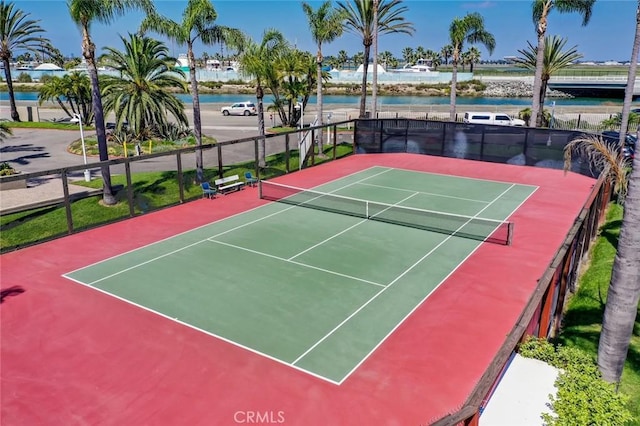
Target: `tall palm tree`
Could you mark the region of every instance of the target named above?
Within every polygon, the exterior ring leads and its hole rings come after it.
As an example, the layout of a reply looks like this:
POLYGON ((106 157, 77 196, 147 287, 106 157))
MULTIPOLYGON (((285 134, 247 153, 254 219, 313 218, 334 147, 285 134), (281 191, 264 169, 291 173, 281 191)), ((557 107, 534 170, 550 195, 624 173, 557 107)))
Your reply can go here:
POLYGON ((93 119, 91 92, 91 83, 89 78, 86 73, 79 71, 75 71, 61 77, 53 76, 40 88, 38 97, 40 105, 45 101, 53 101, 58 103, 62 110, 66 113, 68 117, 73 117, 74 114, 80 114, 84 124, 88 124, 92 123, 93 119))
POLYGON ((258 166, 262 168, 266 166, 264 111, 264 102, 263 104, 264 92, 263 83, 271 79, 278 78, 273 75, 275 73, 274 62, 282 50, 288 46, 282 33, 274 29, 267 29, 264 33, 260 44, 247 39, 240 55, 239 61, 243 74, 256 78, 256 94, 258 110, 258 129, 260 138, 259 147, 259 162, 258 166))
MULTIPOLYGON (((152 30, 167 37, 181 45, 186 45, 189 68, 190 84, 193 106, 194 135, 199 148, 202 144, 202 131, 201 116, 196 73, 196 61, 193 49, 194 43, 199 40, 206 45, 210 45, 224 41, 227 44, 241 44, 242 35, 239 30, 214 24, 217 14, 210 0, 188 0, 182 16, 182 21, 178 22, 155 13, 149 13, 142 23, 140 29, 142 31, 152 30)), ((196 154, 196 180, 201 183, 204 179, 202 149, 197 149, 196 154)))
MULTIPOLYGON (((629 180, 622 225, 608 293, 598 351, 598 365, 605 381, 619 382, 628 350, 640 299, 640 237, 640 155, 636 155, 629 180)), ((638 57, 640 48, 640 2, 639 0, 636 15, 636 29, 631 58, 631 62, 625 94, 625 102, 623 108, 623 126, 620 131, 621 135, 626 134, 626 126, 624 122, 624 116, 628 117, 636 73, 638 57)))
POLYGON ((453 48, 450 44, 446 44, 448 45, 443 46, 440 52, 441 55, 444 60, 444 65, 448 65, 449 61, 449 58, 452 56, 453 52, 453 48))
POLYGON ((534 76, 532 110, 533 127, 540 126, 542 122, 542 106, 539 101, 542 84, 542 75, 544 63, 544 47, 545 39, 548 23, 548 15, 554 9, 561 13, 578 12, 583 18, 582 25, 584 26, 589 22, 595 0, 533 0, 533 21, 536 26, 537 40, 537 48, 536 67, 534 76))
MULTIPOLYGON (((348 3, 338 2, 338 7, 346 15, 345 27, 347 31, 361 37, 364 48, 363 61, 362 59, 363 71, 359 117, 365 117, 367 86, 367 73, 371 46, 373 42, 374 16, 373 0, 354 0, 348 3)), ((379 34, 402 33, 411 35, 414 31, 413 24, 405 21, 403 14, 409 9, 405 6, 402 6, 402 0, 380 0, 378 8, 378 19, 377 26, 379 34)))
POLYGON ((473 73, 474 64, 479 63, 481 58, 481 54, 478 48, 474 46, 473 46, 468 49, 467 54, 467 62, 470 66, 470 72, 473 73))
POLYGON ((46 31, 39 26, 39 20, 31 20, 27 18, 30 14, 14 7, 14 3, 5 3, 5 1, 0 1, 0 60, 2 61, 9 97, 11 119, 14 121, 21 121, 17 110, 13 86, 10 69, 10 63, 14 51, 19 50, 24 50, 37 52, 42 46, 50 44, 48 40, 38 35, 46 31))
MULTIPOLYGON (((574 46, 569 49, 565 50, 567 39, 555 36, 547 36, 544 43, 543 64, 541 76, 541 83, 539 92, 534 91, 534 96, 538 93, 539 99, 538 98, 539 105, 543 106, 545 102, 546 93, 549 80, 554 73, 569 66, 575 61, 583 57, 583 55, 577 52, 577 46, 574 46)), ((528 42, 528 50, 517 50, 522 56, 514 59, 516 66, 531 70, 536 70, 537 64, 537 47, 528 42)), ((536 124, 539 128, 542 124, 542 122, 536 124)))
POLYGON ((402 51, 402 56, 405 63, 408 64, 413 62, 415 54, 413 48, 409 47, 405 47, 402 51))
POLYGON ((348 53, 344 50, 340 50, 337 57, 339 62, 341 66, 341 68, 345 68, 344 67, 347 62, 349 58, 348 53))
POLYGON ((495 46, 495 41, 494 36, 485 29, 483 17, 478 13, 470 13, 461 18, 455 18, 452 22, 449 29, 450 37, 450 43, 452 47, 452 63, 453 69, 451 82, 450 99, 450 120, 454 122, 456 114, 456 98, 457 70, 465 42, 473 44, 478 43, 483 44, 491 55, 495 46))
MULTIPOLYGON (((96 21, 105 24, 111 23, 115 18, 124 15, 129 9, 141 9, 147 12, 153 11, 153 3, 149 0, 67 0, 67 5, 72 19, 78 26, 82 34, 82 54, 87 64, 87 70, 91 83, 91 93, 94 117, 94 121, 100 161, 108 161, 108 154, 104 115, 102 104, 95 52, 96 47, 90 35, 90 25, 96 21)), ((108 166, 102 166, 101 171, 103 182, 103 202, 107 205, 114 205, 116 201, 111 184, 110 170, 108 166)))
POLYGON ((120 37, 124 45, 124 52, 111 47, 105 48, 106 53, 104 57, 106 64, 117 71, 119 75, 107 75, 102 77, 102 94, 105 112, 114 112, 119 129, 125 121, 135 136, 152 134, 169 123, 167 113, 171 114, 180 125, 187 126, 188 121, 184 111, 184 104, 169 91, 176 89, 187 92, 184 72, 175 68, 176 59, 168 55, 168 48, 160 41, 137 34, 129 34, 129 38, 120 37))
MULTIPOLYGON (((344 15, 342 11, 334 10, 330 1, 325 1, 315 10, 306 2, 301 3, 304 12, 307 17, 312 37, 317 46, 316 63, 317 69, 316 73, 317 85, 316 93, 317 105, 317 125, 322 126, 323 122, 323 103, 322 90, 323 86, 322 73, 322 64, 323 60, 322 47, 322 43, 329 43, 342 35, 344 15)), ((319 148, 319 152, 322 153, 322 148, 323 134, 321 128, 318 133, 319 148)))

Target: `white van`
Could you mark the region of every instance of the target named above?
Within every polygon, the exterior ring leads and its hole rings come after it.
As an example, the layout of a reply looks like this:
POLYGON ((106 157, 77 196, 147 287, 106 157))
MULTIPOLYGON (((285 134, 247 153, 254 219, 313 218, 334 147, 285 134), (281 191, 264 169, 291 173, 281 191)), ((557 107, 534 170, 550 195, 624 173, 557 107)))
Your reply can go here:
POLYGON ((480 112, 465 112, 463 120, 464 123, 477 124, 503 125, 508 126, 525 126, 525 122, 523 120, 510 117, 508 114, 504 113, 480 112))

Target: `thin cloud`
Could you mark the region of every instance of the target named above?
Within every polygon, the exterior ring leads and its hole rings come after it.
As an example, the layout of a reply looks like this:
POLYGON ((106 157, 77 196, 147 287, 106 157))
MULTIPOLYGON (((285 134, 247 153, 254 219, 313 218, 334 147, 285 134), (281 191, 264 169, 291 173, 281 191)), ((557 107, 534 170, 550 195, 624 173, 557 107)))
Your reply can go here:
POLYGON ((492 1, 480 1, 476 2, 467 2, 462 4, 463 7, 467 9, 487 9, 492 8, 497 6, 497 3, 492 1))

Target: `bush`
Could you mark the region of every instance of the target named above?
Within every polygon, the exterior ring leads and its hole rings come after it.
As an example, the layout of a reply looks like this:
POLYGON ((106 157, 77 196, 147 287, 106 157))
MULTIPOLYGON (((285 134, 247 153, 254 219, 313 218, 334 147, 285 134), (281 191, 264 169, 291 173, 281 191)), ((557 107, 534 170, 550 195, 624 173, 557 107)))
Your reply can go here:
POLYGON ((4 163, 0 163, 0 176, 6 176, 13 175, 18 173, 13 167, 6 162, 2 162, 4 163))
POLYGON ((594 359, 587 353, 580 349, 560 346, 555 347, 544 339, 528 338, 520 347, 520 354, 525 357, 541 360, 561 370, 560 374, 555 383, 557 390, 557 396, 550 395, 550 407, 556 415, 546 413, 542 415, 545 425, 554 426, 587 425, 623 425, 634 419, 626 406, 629 398, 625 395, 616 392, 615 385, 603 381, 594 359))
POLYGON ((17 78, 17 82, 22 83, 31 83, 33 82, 32 78, 29 74, 22 72, 24 73, 20 73, 17 78))
POLYGON ((46 83, 50 82, 53 78, 53 76, 49 74, 45 74, 41 76, 39 80, 40 83, 46 83))

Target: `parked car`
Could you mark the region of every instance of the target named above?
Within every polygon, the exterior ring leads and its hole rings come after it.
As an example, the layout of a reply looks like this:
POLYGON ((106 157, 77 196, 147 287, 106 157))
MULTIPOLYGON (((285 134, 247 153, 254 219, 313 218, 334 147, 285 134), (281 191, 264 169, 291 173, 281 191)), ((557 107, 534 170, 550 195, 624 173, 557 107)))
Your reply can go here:
POLYGON ((514 118, 505 113, 479 112, 465 112, 463 120, 464 123, 475 124, 503 125, 508 126, 525 126, 525 122, 523 120, 514 118))
POLYGON ((222 107, 221 111, 224 116, 235 115, 241 115, 248 116, 258 114, 254 103, 250 102, 238 102, 240 103, 235 103, 229 106, 222 107))
MULTIPOLYGON (((627 133, 625 138, 625 142, 622 147, 622 151, 625 156, 630 158, 634 158, 637 141, 637 135, 627 133)), ((620 139, 620 133, 616 131, 604 131, 600 134, 604 142, 612 144, 617 144, 620 139)))

